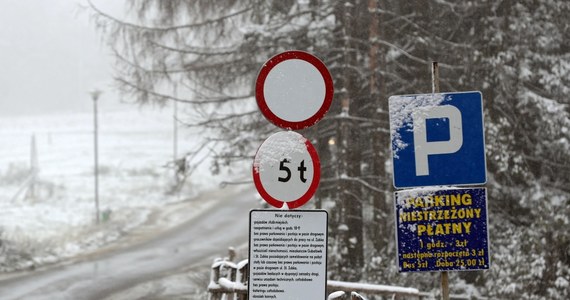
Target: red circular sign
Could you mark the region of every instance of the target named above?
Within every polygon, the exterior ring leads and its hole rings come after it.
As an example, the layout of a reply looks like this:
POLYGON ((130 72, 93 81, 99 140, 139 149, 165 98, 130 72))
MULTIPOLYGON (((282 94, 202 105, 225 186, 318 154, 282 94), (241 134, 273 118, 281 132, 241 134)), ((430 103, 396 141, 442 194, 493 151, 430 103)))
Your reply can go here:
POLYGON ((289 209, 297 208, 308 202, 315 193, 319 184, 320 178, 320 161, 316 150, 309 140, 298 133, 291 131, 282 131, 272 135, 262 143, 255 156, 252 170, 254 183, 261 197, 269 204, 277 208, 281 208, 286 204, 289 209))
POLYGON ((282 128, 296 130, 303 129, 311 126, 323 118, 328 111, 332 102, 334 90, 332 77, 323 62, 311 54, 301 51, 286 51, 271 58, 262 67, 257 77, 255 90, 257 103, 262 113, 270 122, 282 128))

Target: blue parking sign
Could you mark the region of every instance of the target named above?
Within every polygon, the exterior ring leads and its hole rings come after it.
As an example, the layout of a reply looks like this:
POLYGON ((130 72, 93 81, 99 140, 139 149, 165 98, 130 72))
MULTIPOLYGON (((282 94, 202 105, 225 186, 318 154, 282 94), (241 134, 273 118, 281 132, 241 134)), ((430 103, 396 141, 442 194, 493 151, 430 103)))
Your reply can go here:
POLYGON ((489 269, 490 263, 488 230, 487 193, 485 188, 458 188, 436 189, 420 188, 402 190, 395 193, 395 206, 396 238, 398 250, 398 263, 400 272, 481 270, 489 269))
POLYGON ((486 168, 483 117, 482 96, 480 92, 461 92, 459 93, 445 93, 391 96, 389 100, 389 107, 394 186, 398 188, 446 185, 461 185, 484 184, 486 180, 486 168))

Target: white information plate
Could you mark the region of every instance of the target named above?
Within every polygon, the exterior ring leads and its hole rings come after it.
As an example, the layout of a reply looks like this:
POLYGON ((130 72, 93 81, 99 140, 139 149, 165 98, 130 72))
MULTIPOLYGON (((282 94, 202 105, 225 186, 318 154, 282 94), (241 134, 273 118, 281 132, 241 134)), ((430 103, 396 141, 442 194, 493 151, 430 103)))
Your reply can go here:
POLYGON ((249 269, 248 300, 269 299, 326 299, 327 242, 328 214, 323 210, 251 210, 250 215, 249 248, 249 269))

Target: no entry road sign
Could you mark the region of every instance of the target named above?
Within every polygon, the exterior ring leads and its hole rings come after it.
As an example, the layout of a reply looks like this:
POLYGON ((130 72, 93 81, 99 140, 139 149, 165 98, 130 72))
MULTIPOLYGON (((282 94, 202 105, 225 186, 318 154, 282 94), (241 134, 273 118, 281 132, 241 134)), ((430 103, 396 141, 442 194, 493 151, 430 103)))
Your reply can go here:
POLYGON ((282 131, 272 135, 264 141, 258 150, 255 156, 253 166, 253 177, 255 185, 259 193, 264 200, 271 205, 277 208, 281 208, 286 204, 286 208, 293 209, 301 206, 311 199, 315 192, 318 186, 320 178, 320 163, 318 155, 315 148, 308 140, 298 133, 291 131, 282 131))
POLYGON ((262 67, 257 77, 255 91, 257 103, 262 113, 270 122, 282 128, 296 130, 303 129, 311 126, 324 117, 332 102, 334 89, 331 75, 325 65, 316 57, 306 52, 300 51, 286 51, 271 58, 262 67))
POLYGON ((482 97, 480 92, 464 92, 459 93, 424 94, 416 95, 393 96, 389 98, 389 108, 393 165, 394 187, 399 188, 444 185, 459 185, 482 184, 486 183, 486 168, 483 118, 482 97))

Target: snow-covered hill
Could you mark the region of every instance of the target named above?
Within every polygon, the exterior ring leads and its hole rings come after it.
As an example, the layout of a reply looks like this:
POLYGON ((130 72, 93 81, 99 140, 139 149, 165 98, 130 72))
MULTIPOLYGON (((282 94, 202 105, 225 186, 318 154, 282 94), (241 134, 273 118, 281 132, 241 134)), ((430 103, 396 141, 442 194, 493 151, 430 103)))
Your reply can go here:
MULTIPOLYGON (((93 114, 89 113, 66 113, 36 116, 0 117, 0 242, 0 271, 28 268, 84 253, 116 239, 128 231, 145 222, 151 213, 166 205, 186 200, 206 189, 215 187, 222 179, 210 175, 207 161, 202 164, 179 193, 168 193, 172 188, 174 175, 173 170, 164 166, 173 159, 173 131, 172 110, 168 107, 157 109, 126 106, 121 109, 101 108, 99 115, 99 193, 100 211, 109 214, 109 220, 99 226, 95 226, 93 114), (32 135, 35 140, 39 171, 33 197, 25 183, 31 168, 32 146, 32 135)), ((187 129, 179 128, 178 151, 179 155, 196 149, 196 133, 187 129)))

